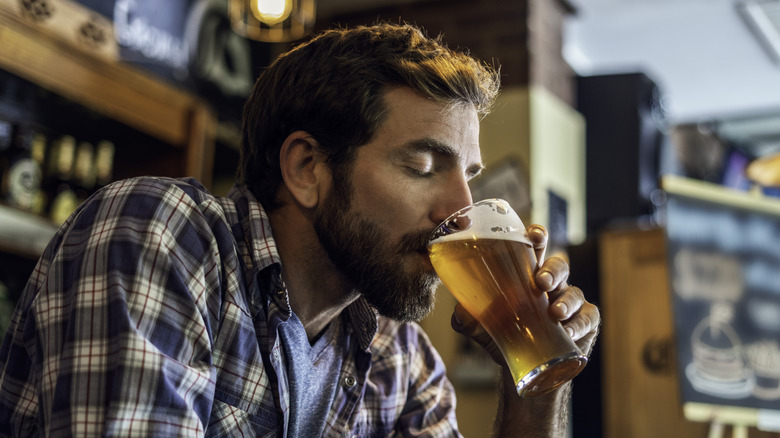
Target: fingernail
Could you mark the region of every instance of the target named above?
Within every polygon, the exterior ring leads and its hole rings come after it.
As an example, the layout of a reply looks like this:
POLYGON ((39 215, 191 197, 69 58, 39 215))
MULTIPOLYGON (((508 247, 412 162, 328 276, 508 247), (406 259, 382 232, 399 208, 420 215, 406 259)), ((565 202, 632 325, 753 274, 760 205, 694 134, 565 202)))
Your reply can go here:
POLYGON ((553 277, 549 272, 545 271, 538 275, 540 276, 538 277, 541 282, 543 282, 545 288, 551 286, 553 281, 553 277))
POLYGON ((561 315, 566 316, 568 315, 568 306, 565 304, 567 303, 559 302, 561 303, 557 303, 556 306, 561 315))
POLYGON ((565 330, 569 337, 573 338, 575 333, 574 334, 574 330, 570 327, 566 327, 565 330))

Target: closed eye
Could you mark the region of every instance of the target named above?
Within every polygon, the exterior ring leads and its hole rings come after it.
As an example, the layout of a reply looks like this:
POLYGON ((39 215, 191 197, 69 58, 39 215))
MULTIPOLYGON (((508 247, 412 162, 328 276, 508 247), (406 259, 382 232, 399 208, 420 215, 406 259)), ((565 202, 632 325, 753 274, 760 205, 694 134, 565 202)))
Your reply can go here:
MULTIPOLYGON (((445 171, 459 165, 463 159, 458 152, 449 146, 432 139, 422 139, 409 143, 407 148, 403 149, 401 159, 405 166, 412 175, 420 177, 429 178, 435 176, 438 172, 445 171)), ((480 163, 470 165, 466 170, 466 176, 469 180, 480 174, 484 166, 480 163)))
POLYGON ((410 173, 411 173, 415 176, 419 177, 428 178, 432 177, 436 174, 435 173, 429 170, 424 170, 417 167, 411 166, 406 166, 410 173))
POLYGON ((433 176, 435 172, 435 159, 431 153, 417 152, 405 160, 406 162, 405 166, 414 176, 427 177, 433 176))

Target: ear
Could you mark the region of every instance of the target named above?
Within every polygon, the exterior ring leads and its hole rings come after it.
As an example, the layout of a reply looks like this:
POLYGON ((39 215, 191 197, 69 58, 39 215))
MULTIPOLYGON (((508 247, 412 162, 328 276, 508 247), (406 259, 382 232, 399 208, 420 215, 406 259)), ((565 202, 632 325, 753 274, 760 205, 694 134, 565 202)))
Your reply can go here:
POLYGON ((280 168, 285 186, 296 201, 305 208, 312 208, 316 206, 330 181, 330 174, 324 155, 318 149, 318 142, 306 131, 297 131, 290 134, 285 140, 280 151, 280 168))

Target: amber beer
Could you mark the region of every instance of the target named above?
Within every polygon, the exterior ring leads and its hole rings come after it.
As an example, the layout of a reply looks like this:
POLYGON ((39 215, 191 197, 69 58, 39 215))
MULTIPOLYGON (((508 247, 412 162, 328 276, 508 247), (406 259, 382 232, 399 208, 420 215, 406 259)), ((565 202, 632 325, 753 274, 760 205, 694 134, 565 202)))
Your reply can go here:
POLYGON ((505 231, 500 233, 470 232, 457 231, 449 235, 434 236, 429 246, 431 262, 442 281, 454 296, 486 329, 501 351, 513 376, 519 394, 524 397, 530 397, 551 391, 572 378, 581 371, 587 361, 559 323, 549 315, 549 301, 546 293, 540 293, 534 285, 533 273, 537 265, 534 251, 520 221, 520 227, 513 227, 514 232, 507 232, 507 227, 487 227, 505 231))

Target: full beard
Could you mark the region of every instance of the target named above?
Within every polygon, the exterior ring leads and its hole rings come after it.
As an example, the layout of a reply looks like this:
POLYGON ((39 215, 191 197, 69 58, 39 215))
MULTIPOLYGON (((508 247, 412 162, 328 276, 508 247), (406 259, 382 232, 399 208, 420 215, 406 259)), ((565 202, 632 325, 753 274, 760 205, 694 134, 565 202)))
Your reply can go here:
POLYGON ((332 263, 337 266, 354 287, 379 314, 402 322, 419 321, 433 309, 436 289, 440 280, 419 254, 426 247, 430 231, 408 233, 396 244, 391 243, 376 224, 354 212, 350 212, 347 190, 341 189, 334 187, 315 217, 314 226, 319 239, 332 263), (420 260, 411 269, 404 259, 420 260))

